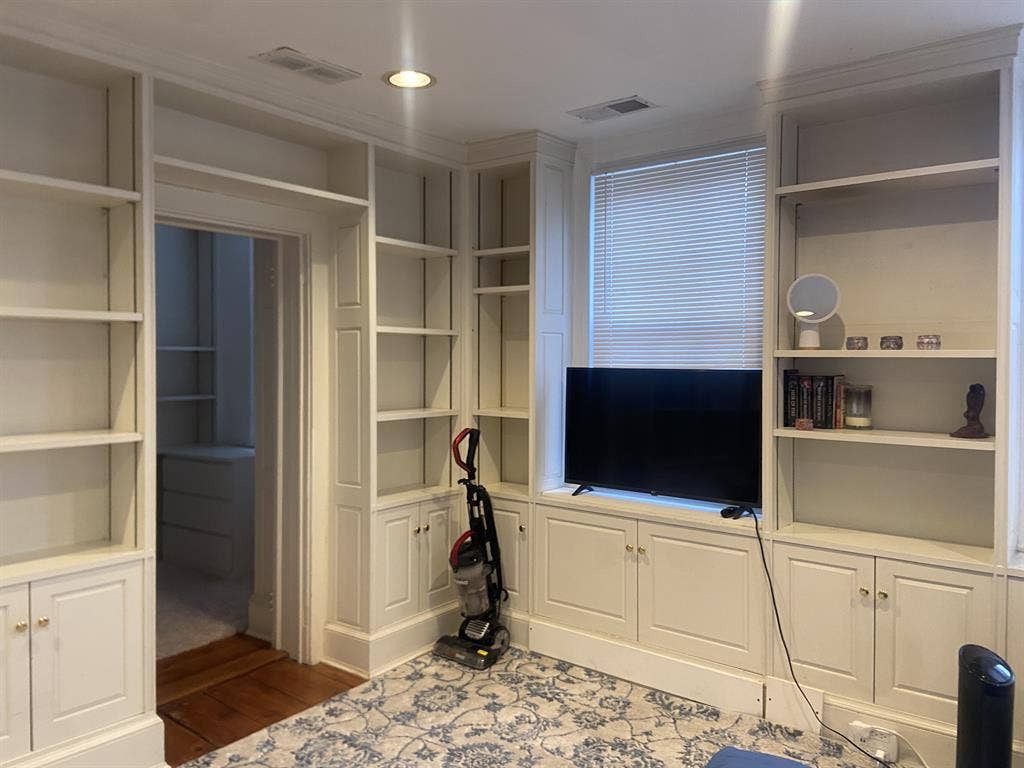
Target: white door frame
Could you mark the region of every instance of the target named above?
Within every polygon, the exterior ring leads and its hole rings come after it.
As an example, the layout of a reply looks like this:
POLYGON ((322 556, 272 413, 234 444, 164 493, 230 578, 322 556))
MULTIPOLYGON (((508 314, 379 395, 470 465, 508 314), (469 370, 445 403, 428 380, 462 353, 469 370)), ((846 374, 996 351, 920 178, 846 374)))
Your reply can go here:
POLYGON ((310 631, 315 610, 312 589, 311 501, 312 473, 307 470, 311 456, 313 407, 310 374, 312 359, 311 235, 313 227, 304 212, 295 212, 295 228, 281 226, 280 218, 263 209, 283 210, 257 202, 234 199, 202 191, 157 185, 156 223, 250 237, 276 242, 277 282, 276 409, 278 417, 276 434, 274 500, 271 505, 257 503, 256 536, 257 573, 250 614, 255 621, 252 630, 303 663, 315 661, 319 654, 310 631))

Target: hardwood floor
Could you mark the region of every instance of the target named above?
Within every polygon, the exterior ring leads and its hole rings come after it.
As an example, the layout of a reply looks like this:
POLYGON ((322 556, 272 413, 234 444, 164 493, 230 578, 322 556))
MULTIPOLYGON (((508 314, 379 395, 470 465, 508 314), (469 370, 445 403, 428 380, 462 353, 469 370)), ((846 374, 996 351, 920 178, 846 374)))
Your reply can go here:
POLYGON ((158 711, 165 724, 165 760, 172 766, 180 765, 297 713, 364 682, 360 677, 323 664, 308 666, 290 660, 284 652, 272 649, 266 642, 241 634, 157 662, 157 691, 158 711))

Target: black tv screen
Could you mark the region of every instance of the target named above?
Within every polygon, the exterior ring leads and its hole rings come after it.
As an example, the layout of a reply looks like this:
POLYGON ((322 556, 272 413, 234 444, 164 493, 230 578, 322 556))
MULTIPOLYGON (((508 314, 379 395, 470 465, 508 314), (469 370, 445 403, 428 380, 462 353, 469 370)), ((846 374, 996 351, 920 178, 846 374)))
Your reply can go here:
POLYGON ((566 390, 566 430, 564 472, 566 483, 595 486, 731 504, 758 506, 760 502, 761 455, 761 370, 709 370, 568 368, 566 390))

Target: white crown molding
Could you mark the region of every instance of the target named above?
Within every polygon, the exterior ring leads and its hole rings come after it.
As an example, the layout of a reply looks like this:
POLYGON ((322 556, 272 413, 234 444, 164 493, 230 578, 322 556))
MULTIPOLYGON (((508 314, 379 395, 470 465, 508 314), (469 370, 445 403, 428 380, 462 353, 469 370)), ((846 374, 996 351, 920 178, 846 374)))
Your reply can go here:
POLYGON ((461 164, 466 162, 466 144, 419 131, 358 111, 325 104, 318 100, 294 94, 285 87, 265 80, 256 80, 239 70, 202 59, 121 40, 102 30, 57 21, 22 5, 14 7, 0 5, 0 30, 4 34, 141 73, 264 110, 354 139, 413 150, 429 159, 461 164))
POLYGON ((471 165, 484 165, 513 160, 534 153, 550 156, 571 163, 575 155, 577 144, 540 131, 525 131, 496 138, 467 143, 467 162, 471 165))
POLYGON ((1017 24, 881 55, 843 65, 816 69, 758 82, 764 104, 768 105, 888 80, 912 76, 956 66, 963 66, 1001 59, 1008 59, 1020 53, 1022 24, 1017 24))

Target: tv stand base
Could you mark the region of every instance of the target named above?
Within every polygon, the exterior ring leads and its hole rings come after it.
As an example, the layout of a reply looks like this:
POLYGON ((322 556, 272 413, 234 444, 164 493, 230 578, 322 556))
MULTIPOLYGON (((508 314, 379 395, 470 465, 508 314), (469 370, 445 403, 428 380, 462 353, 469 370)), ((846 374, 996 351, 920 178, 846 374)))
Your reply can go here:
POLYGON ((578 496, 586 492, 591 492, 595 489, 588 485, 579 485, 571 494, 573 497, 578 496))

